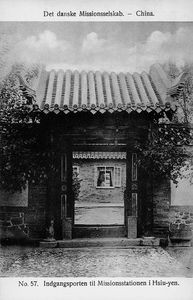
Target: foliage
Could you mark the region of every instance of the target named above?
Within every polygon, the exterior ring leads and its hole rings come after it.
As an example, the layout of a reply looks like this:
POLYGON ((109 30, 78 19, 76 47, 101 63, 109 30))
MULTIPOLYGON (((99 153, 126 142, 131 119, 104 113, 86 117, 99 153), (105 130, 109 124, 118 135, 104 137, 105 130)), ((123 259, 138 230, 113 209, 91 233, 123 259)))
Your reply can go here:
POLYGON ((44 182, 47 178, 49 168, 53 168, 52 154, 46 144, 46 141, 42 138, 43 134, 41 126, 37 125, 26 126, 26 124, 12 125, 7 125, 2 125, 3 134, 2 132, 2 146, 0 150, 0 158, 1 160, 0 165, 1 187, 7 190, 14 191, 19 191, 26 187, 27 182, 38 183, 44 182))
POLYGON ((171 80, 171 82, 174 82, 176 78, 177 78, 182 75, 184 77, 183 81, 183 87, 179 93, 176 98, 176 102, 179 106, 176 117, 176 121, 179 123, 192 123, 193 121, 193 100, 192 102, 193 96, 193 64, 186 64, 182 67, 180 68, 175 65, 175 64, 170 62, 165 68, 168 75, 171 80))
POLYGON ((146 142, 142 144, 140 143, 136 144, 136 149, 139 155, 138 163, 142 169, 147 173, 145 174, 152 176, 157 179, 167 178, 171 180, 177 185, 178 181, 188 174, 188 172, 192 173, 191 159, 190 152, 189 154, 186 147, 191 141, 191 136, 190 132, 188 128, 183 126, 177 126, 174 128, 170 125, 159 125, 151 127, 151 134, 146 142))
MULTIPOLYGON (((24 96, 19 86, 17 73, 19 67, 15 66, 11 73, 4 80, 3 85, 0 91, 0 126, 1 134, 0 139, 1 143, 0 152, 0 186, 6 190, 15 191, 20 191, 24 188, 28 182, 40 182, 47 179, 48 169, 53 167, 52 160, 50 159, 51 155, 47 142, 42 136, 45 135, 45 129, 43 124, 30 124, 29 122, 31 119, 30 112, 32 104, 30 98, 24 96)), ((26 72, 26 73, 29 78, 36 71, 26 72)))
POLYGON ((192 102, 193 96, 193 69, 189 69, 188 71, 187 69, 188 75, 185 81, 184 86, 177 99, 180 109, 182 113, 181 118, 179 118, 180 123, 181 122, 188 123, 192 123, 193 119, 193 100, 192 102))

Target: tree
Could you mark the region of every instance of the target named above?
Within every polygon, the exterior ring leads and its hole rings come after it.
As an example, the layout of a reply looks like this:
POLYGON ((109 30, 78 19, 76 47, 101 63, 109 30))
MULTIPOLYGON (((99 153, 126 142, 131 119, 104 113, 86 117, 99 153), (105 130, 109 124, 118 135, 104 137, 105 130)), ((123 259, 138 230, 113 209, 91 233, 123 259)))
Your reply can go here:
MULTIPOLYGON (((47 178, 49 168, 54 169, 51 158, 51 149, 48 140, 42 137, 45 136, 45 130, 43 122, 37 122, 37 116, 33 123, 33 117, 30 113, 33 103, 33 98, 29 95, 25 95, 21 89, 18 77, 23 69, 22 66, 15 65, 12 69, 11 73, 4 79, 2 87, 0 91, 0 120, 1 136, 0 159, 0 187, 6 190, 12 191, 20 191, 25 188, 27 183, 45 181, 47 178)), ((26 78, 32 78, 37 75, 38 71, 34 68, 25 71, 26 78)))
POLYGON ((191 124, 193 121, 193 64, 186 64, 180 68, 176 66, 177 65, 169 61, 169 63, 165 65, 165 69, 171 81, 171 83, 175 83, 175 80, 180 80, 182 81, 180 85, 180 87, 176 93, 176 98, 175 100, 179 107, 176 117, 176 122, 179 123, 191 124))
POLYGON ((160 125, 154 125, 151 129, 151 133, 149 137, 148 141, 142 144, 141 143, 136 145, 136 150, 139 155, 138 163, 145 172, 148 176, 148 174, 154 178, 161 180, 165 178, 171 180, 176 184, 184 175, 184 170, 191 170, 191 159, 190 154, 185 147, 190 144, 191 140, 189 129, 184 126, 171 126, 171 124, 162 124, 160 125))
POLYGON ((189 177, 192 178, 193 171, 192 170, 192 155, 187 147, 192 142, 191 123, 193 115, 193 65, 187 65, 182 68, 178 68, 174 63, 170 62, 164 66, 172 85, 178 80, 182 81, 180 85, 181 89, 179 89, 177 84, 176 91, 176 96, 174 100, 178 106, 178 109, 172 117, 170 121, 166 118, 168 120, 168 124, 160 122, 164 117, 162 113, 159 119, 155 119, 150 131, 149 138, 145 143, 138 143, 136 146, 136 150, 139 155, 138 163, 145 172, 154 178, 160 179, 167 178, 177 184, 180 179, 185 176, 189 173, 189 177), (184 171, 188 171, 185 175, 184 171))

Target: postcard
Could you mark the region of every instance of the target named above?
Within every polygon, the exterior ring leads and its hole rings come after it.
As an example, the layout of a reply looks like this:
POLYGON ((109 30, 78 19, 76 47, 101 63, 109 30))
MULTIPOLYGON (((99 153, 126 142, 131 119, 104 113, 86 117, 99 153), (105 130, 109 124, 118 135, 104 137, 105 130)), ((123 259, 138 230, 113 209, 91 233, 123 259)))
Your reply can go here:
POLYGON ((191 1, 108 1, 46 1, 0 0, 0 7, 0 242, 0 296, 2 300, 33 299, 154 299, 193 299, 193 244, 192 240, 193 222, 193 70, 193 22, 191 1))

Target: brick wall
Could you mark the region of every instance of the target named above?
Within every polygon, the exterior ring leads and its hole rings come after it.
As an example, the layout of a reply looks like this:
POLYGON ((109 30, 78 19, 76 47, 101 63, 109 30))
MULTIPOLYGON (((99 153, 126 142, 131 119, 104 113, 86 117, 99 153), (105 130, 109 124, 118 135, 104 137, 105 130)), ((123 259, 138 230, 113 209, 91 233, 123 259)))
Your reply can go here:
POLYGON ((190 225, 193 231, 193 206, 172 206, 170 207, 169 216, 169 222, 172 223, 180 224, 180 223, 188 225, 190 225))
POLYGON ((170 243, 171 245, 192 246, 193 230, 193 206, 187 206, 172 206, 170 207, 169 218, 169 225, 170 233, 169 235, 170 239, 170 243))
POLYGON ((28 208, 25 215, 25 221, 29 228, 29 236, 35 238, 40 238, 45 237, 46 223, 46 208, 47 190, 46 186, 40 185, 42 186, 31 186, 29 190, 28 207, 28 208))
POLYGON ((21 211, 11 211, 1 210, 0 215, 0 236, 2 240, 5 239, 15 239, 19 240, 20 239, 24 239, 28 237, 29 235, 27 224, 25 223, 24 216, 24 212, 20 210, 21 211))
POLYGON ((123 203, 123 198, 124 200, 123 194, 125 185, 126 177, 126 163, 121 161, 115 160, 110 161, 108 160, 103 160, 91 161, 87 160, 83 161, 78 160, 74 160, 73 165, 79 166, 79 172, 80 172, 79 176, 81 180, 81 184, 80 195, 79 194, 80 201, 104 203, 109 203, 107 202, 116 203, 123 203), (95 172, 97 166, 114 166, 121 167, 122 172, 121 177, 122 182, 121 183, 121 187, 109 188, 96 188, 95 184, 96 182, 95 178, 96 176, 96 170, 95 172))
POLYGON ((28 190, 28 206, 17 206, 17 197, 15 200, 15 205, 7 206, 1 206, 0 211, 0 227, 1 239, 9 238, 14 239, 18 239, 28 237, 33 239, 45 237, 46 223, 46 210, 47 188, 42 185, 40 186, 30 186, 28 190))
POLYGON ((155 236, 166 237, 168 236, 169 224, 169 219, 170 199, 170 182, 166 180, 154 182, 153 191, 153 233, 155 236))
POLYGON ((28 205, 28 187, 27 185, 26 189, 21 192, 12 193, 3 191, 4 190, 0 190, 0 206, 9 206, 16 207, 14 206, 21 207, 27 207, 28 205))

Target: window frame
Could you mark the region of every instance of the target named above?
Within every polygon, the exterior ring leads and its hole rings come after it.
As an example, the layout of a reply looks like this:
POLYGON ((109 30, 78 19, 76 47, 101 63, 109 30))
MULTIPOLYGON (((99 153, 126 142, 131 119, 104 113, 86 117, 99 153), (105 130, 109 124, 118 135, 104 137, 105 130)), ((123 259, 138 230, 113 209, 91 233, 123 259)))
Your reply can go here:
POLYGON ((95 166, 95 187, 98 189, 112 189, 121 187, 122 177, 122 167, 109 165, 97 165, 99 166, 95 166), (110 186, 99 186, 97 185, 98 177, 98 170, 99 168, 103 168, 105 169, 105 173, 106 173, 106 169, 109 168, 113 168, 113 176, 114 174, 113 178, 112 183, 114 185, 110 186), (115 169, 116 170, 117 168, 119 171, 120 172, 116 174, 115 169), (118 176, 119 173, 119 178, 116 178, 116 175, 118 176), (115 183, 118 182, 118 184, 115 183))

